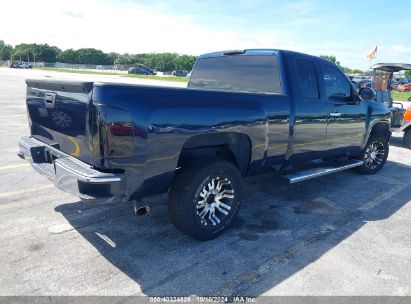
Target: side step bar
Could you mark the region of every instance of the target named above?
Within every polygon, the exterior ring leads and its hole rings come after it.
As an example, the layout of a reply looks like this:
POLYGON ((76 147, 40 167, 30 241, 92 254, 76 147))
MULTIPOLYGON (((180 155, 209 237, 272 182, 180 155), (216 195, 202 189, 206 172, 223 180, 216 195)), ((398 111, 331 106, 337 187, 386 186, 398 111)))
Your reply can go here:
POLYGON ((317 177, 329 174, 338 172, 359 166, 363 165, 363 161, 359 160, 348 160, 350 161, 341 162, 337 164, 332 165, 328 165, 320 167, 312 168, 294 173, 284 175, 280 178, 287 183, 291 184, 306 180, 317 177))

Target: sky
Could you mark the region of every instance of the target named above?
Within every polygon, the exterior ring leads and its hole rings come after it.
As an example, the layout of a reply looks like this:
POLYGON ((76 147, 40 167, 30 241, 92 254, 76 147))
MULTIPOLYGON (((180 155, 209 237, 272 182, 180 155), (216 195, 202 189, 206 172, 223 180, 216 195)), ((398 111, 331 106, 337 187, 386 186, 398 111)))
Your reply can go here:
POLYGON ((292 1, 268 0, 171 0, 37 0, 33 1, 13 0, 0 0, 2 11, 0 15, 0 40, 13 45, 23 42, 28 43, 47 43, 63 49, 93 47, 107 52, 130 53, 157 52, 173 52, 196 55, 220 50, 235 49, 260 48, 288 49, 315 55, 335 55, 344 67, 366 69, 372 64, 378 62, 404 62, 411 63, 411 1, 364 0, 360 1, 314 0, 296 0, 292 1), (366 58, 366 54, 377 45, 377 58, 370 63, 366 58))

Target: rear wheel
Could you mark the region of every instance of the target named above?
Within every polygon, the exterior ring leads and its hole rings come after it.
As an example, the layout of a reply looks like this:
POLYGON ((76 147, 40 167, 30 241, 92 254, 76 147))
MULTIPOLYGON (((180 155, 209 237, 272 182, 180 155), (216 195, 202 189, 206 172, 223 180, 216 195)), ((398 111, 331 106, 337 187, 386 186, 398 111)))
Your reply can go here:
POLYGON ((368 175, 377 173, 384 165, 387 159, 389 151, 389 146, 387 141, 385 137, 379 136, 374 137, 370 138, 361 155, 361 159, 364 162, 362 166, 357 167, 357 170, 359 173, 368 175))
POLYGON ((213 239, 222 233, 232 222, 236 215, 240 205, 242 185, 240 173, 234 165, 227 161, 221 160, 211 160, 207 159, 193 163, 181 169, 182 170, 177 176, 169 193, 169 214, 172 222, 178 230, 195 239, 203 241, 213 239))
POLYGON ((410 149, 411 149, 411 128, 408 128, 404 133, 403 138, 403 142, 406 147, 410 149))

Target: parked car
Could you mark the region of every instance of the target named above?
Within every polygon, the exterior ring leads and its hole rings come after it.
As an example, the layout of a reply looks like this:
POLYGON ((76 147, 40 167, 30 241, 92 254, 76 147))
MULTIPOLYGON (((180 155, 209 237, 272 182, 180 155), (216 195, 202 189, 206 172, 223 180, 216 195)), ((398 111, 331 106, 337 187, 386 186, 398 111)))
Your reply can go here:
POLYGON ((398 85, 396 89, 400 92, 406 92, 411 91, 411 83, 405 83, 407 84, 398 85))
POLYGON ((32 67, 32 65, 26 62, 12 62, 12 65, 11 63, 10 68, 14 68, 31 69, 32 67))
POLYGON ((365 84, 368 82, 369 82, 369 81, 365 79, 361 79, 361 80, 356 81, 358 88, 360 88, 365 84))
POLYGON ((315 177, 352 168, 363 174, 374 174, 384 166, 389 152, 390 124, 390 112, 386 104, 374 102, 373 90, 364 87, 357 93, 348 79, 336 65, 321 58, 284 50, 257 50, 217 52, 200 56, 195 65, 187 88, 105 83, 62 81, 46 79, 38 80, 27 80, 27 104, 31 134, 19 140, 20 157, 27 159, 35 170, 53 180, 56 187, 80 197, 83 201, 100 203, 115 202, 133 202, 136 214, 145 214, 150 210, 143 200, 148 196, 168 192, 168 208, 171 221, 180 231, 198 240, 208 240, 216 237, 232 224, 239 209, 242 195, 242 177, 277 172, 285 183, 296 183, 315 177), (68 114, 71 107, 77 111, 70 111, 71 121, 78 122, 75 133, 68 127, 51 126, 48 118, 54 108, 64 109, 68 114))
POLYGON ((155 75, 157 74, 156 70, 148 67, 143 66, 140 68, 142 68, 148 72, 150 76, 151 75, 155 75))
POLYGON ((361 88, 371 88, 372 86, 372 82, 370 81, 366 81, 361 84, 361 88))
POLYGON ((182 77, 186 77, 188 75, 188 71, 184 70, 174 70, 172 73, 173 76, 182 77))
POLYGON ((128 74, 132 74, 147 75, 154 75, 156 74, 155 70, 148 67, 144 67, 142 66, 140 67, 132 67, 128 70, 128 74))

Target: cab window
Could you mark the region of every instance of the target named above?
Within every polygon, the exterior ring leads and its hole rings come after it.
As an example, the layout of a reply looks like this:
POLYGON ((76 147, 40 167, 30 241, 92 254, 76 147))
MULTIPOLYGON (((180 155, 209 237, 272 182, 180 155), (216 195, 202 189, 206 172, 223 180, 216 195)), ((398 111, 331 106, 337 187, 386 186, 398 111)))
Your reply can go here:
POLYGON ((261 93, 282 94, 279 70, 276 56, 272 55, 230 55, 228 56, 222 56, 207 58, 200 58, 194 67, 188 86, 190 88, 196 89, 255 93, 261 93))
POLYGON ((326 98, 330 99, 337 98, 347 98, 351 96, 351 87, 348 81, 341 71, 337 67, 327 64, 322 64, 323 71, 323 75, 325 88, 326 98))
POLYGON ((297 59, 296 62, 297 78, 298 82, 298 86, 302 96, 307 99, 319 99, 319 94, 317 74, 315 68, 314 64, 311 60, 303 59, 297 59))

